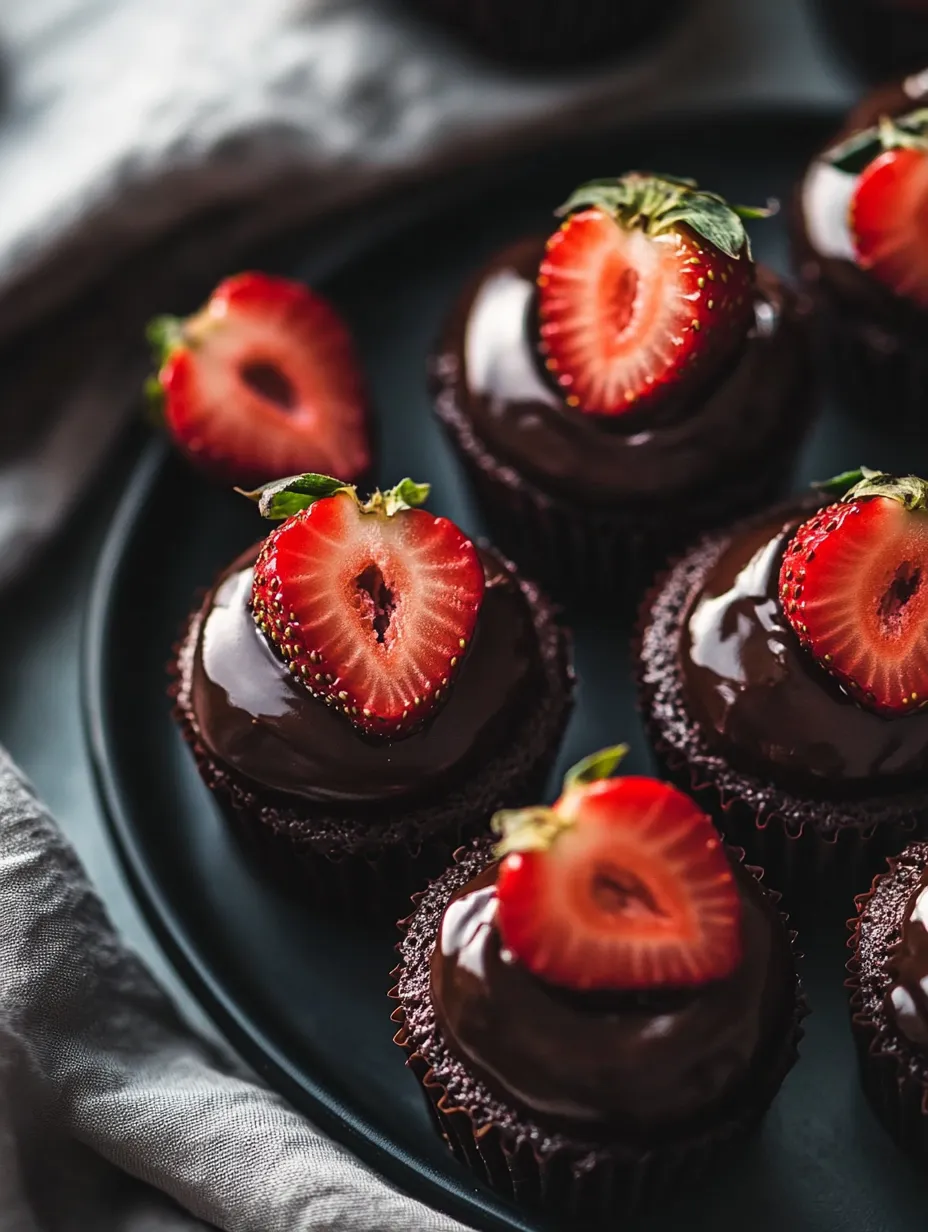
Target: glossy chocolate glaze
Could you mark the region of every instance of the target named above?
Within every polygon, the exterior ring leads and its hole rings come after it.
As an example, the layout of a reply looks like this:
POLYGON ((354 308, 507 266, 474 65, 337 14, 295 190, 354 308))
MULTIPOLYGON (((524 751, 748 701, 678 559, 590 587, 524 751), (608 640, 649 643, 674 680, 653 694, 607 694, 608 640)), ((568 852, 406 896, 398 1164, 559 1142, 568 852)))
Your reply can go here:
MULTIPOLYGON (((878 348, 892 348, 892 334, 909 330, 924 333, 925 313, 893 292, 856 264, 847 215, 858 176, 833 167, 823 155, 810 163, 797 195, 794 228, 796 256, 804 282, 814 287, 817 283, 845 309, 872 321, 873 343, 878 348), (884 337, 880 332, 881 326, 888 332, 884 337)), ((868 95, 850 115, 829 149, 847 137, 877 124, 882 116, 900 116, 928 103, 928 71, 882 88, 868 95)))
POLYGON ((902 919, 900 940, 890 955, 889 968, 892 982, 887 994, 887 1011, 899 1029, 912 1043, 928 1048, 928 869, 920 877, 904 908, 902 919))
POLYGON ((399 741, 365 738, 349 721, 310 695, 291 675, 254 625, 250 604, 253 565, 258 549, 256 545, 224 571, 202 605, 193 664, 191 700, 203 744, 216 761, 264 788, 312 801, 371 802, 425 794, 440 781, 450 789, 483 752, 493 748, 533 699, 542 670, 530 612, 513 576, 493 553, 481 551, 486 577, 486 590, 471 647, 444 705, 424 727, 399 741))
POLYGON ((928 771, 928 712, 888 718, 860 707, 803 651, 782 610, 777 590, 781 557, 803 515, 781 513, 732 539, 692 600, 684 621, 680 650, 689 706, 707 737, 722 746, 732 761, 763 775, 836 794, 880 786, 882 790, 909 786, 928 771))
POLYGON ((653 1140, 710 1111, 746 1078, 772 1032, 782 1030, 783 1007, 792 1010, 793 980, 789 940, 780 918, 751 875, 733 862, 742 896, 742 961, 730 977, 695 990, 588 997, 553 988, 535 977, 505 951, 495 924, 495 863, 451 896, 431 959, 431 1000, 446 1043, 489 1087, 546 1121, 593 1135, 615 1133, 653 1140))
POLYGON ((440 384, 456 391, 456 398, 485 446, 500 460, 511 463, 545 490, 565 493, 587 504, 614 504, 649 497, 655 500, 701 487, 765 447, 782 419, 784 403, 806 384, 805 352, 795 299, 771 272, 759 269, 754 324, 738 354, 709 385, 673 399, 650 420, 631 414, 615 417, 589 416, 568 407, 540 364, 536 343, 535 282, 545 240, 537 237, 521 241, 498 253, 465 293, 453 313, 434 364, 440 384))

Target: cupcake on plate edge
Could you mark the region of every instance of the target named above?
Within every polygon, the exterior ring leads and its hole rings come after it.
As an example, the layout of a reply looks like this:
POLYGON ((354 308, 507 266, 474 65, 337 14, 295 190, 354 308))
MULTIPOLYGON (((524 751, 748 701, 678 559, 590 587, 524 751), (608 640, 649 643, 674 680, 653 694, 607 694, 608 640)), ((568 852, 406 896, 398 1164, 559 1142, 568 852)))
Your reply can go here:
POLYGON ((928 1160, 928 996, 928 842, 911 843, 900 855, 889 859, 887 870, 876 878, 870 891, 857 899, 858 915, 849 922, 852 932, 849 944, 854 954, 848 965, 851 1018, 862 1086, 873 1109, 898 1146, 924 1165, 928 1160))
POLYGON ((928 244, 925 240, 923 218, 928 206, 928 70, 872 92, 852 111, 840 135, 810 162, 796 193, 791 220, 793 256, 802 286, 814 305, 813 320, 826 370, 845 403, 871 420, 884 421, 884 408, 892 407, 892 425, 919 427, 928 391, 928 244))
POLYGON ((597 590, 632 595, 665 555, 700 530, 764 503, 783 487, 813 412, 815 392, 800 303, 775 273, 754 264, 741 217, 766 211, 740 210, 689 181, 632 172, 618 179, 593 181, 577 190, 558 213, 562 220, 553 235, 524 238, 498 253, 467 287, 454 309, 430 364, 435 409, 475 488, 495 539, 523 567, 561 597, 597 590))
POLYGON ((831 880, 860 891, 880 862, 928 824, 928 798, 924 785, 928 758, 928 484, 866 470, 837 477, 829 494, 821 490, 702 539, 665 572, 642 605, 639 634, 639 704, 653 749, 665 773, 704 806, 730 840, 744 847, 784 892, 809 885, 816 894, 831 880))
POLYGON ((484 839, 456 853, 455 862, 415 900, 404 930, 395 990, 397 1038, 454 1155, 500 1193, 580 1220, 630 1210, 672 1185, 693 1178, 725 1153, 760 1119, 796 1058, 804 1008, 786 924, 758 870, 746 867, 690 799, 668 784, 641 777, 608 778, 624 749, 596 753, 569 773, 556 805, 504 812, 493 820, 501 841, 495 848, 484 839))
POLYGON ((253 493, 266 517, 283 520, 276 530, 225 568, 189 618, 170 668, 176 716, 204 779, 267 860, 300 878, 318 903, 376 914, 394 912, 422 879, 440 869, 461 839, 482 830, 493 809, 534 799, 548 776, 571 706, 574 680, 569 643, 544 596, 491 548, 476 547, 454 524, 421 508, 429 487, 406 481, 363 502, 353 486, 314 473, 281 481, 253 493))

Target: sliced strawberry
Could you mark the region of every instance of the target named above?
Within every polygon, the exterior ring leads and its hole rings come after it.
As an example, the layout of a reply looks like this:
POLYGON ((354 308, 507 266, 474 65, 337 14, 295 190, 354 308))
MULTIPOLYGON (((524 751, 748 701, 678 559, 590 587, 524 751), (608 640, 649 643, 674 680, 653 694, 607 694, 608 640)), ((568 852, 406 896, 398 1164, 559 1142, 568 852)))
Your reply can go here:
POLYGON ((493 824, 504 836, 498 850, 502 858, 497 880, 498 924, 504 945, 539 978, 570 989, 633 991, 693 986, 727 976, 741 960, 741 902, 728 857, 711 822, 690 799, 668 784, 641 777, 593 780, 582 777, 565 782, 565 792, 552 808, 500 813, 493 824))
POLYGON ((858 263, 897 294, 906 297, 922 307, 928 307, 928 148, 897 147, 886 150, 872 161, 860 175, 851 201, 849 222, 858 263))
POLYGON ((259 273, 245 273, 221 282, 202 311, 184 320, 158 318, 149 331, 161 367, 152 387, 162 403, 165 423, 178 448, 195 464, 221 480, 243 484, 258 483, 276 475, 305 471, 334 472, 352 480, 370 468, 366 402, 354 347, 346 327, 330 304, 301 284, 259 273))
POLYGON ((741 219, 735 210, 711 194, 697 192, 692 184, 630 174, 618 181, 600 181, 578 190, 564 208, 569 216, 549 240, 537 279, 541 347, 547 368, 565 392, 567 404, 585 413, 611 415, 652 408, 685 383, 694 388, 741 345, 754 319, 754 269, 741 219))
POLYGON ((300 509, 269 535, 256 561, 253 590, 254 615, 258 626, 310 693, 345 714, 359 729, 382 736, 400 737, 418 726, 444 701, 472 639, 484 592, 484 569, 473 543, 451 522, 410 506, 424 501, 429 489, 406 480, 388 493, 378 493, 362 505, 353 490, 326 476, 308 475, 277 483, 256 494, 266 515, 276 517, 300 509))
POLYGON ((800 526, 784 555, 779 576, 783 609, 802 644, 826 671, 834 675, 860 704, 889 715, 907 714, 928 704, 928 485, 913 476, 901 479, 868 471, 865 478, 852 487, 843 501, 826 508, 800 526))

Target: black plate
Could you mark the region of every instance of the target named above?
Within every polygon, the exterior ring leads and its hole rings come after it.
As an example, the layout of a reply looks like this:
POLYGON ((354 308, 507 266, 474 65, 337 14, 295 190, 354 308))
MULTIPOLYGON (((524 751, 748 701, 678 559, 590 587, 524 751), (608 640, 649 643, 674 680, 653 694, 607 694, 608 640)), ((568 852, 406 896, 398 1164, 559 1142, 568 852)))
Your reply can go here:
MULTIPOLYGON (((102 798, 129 875, 151 922, 191 987, 246 1059, 316 1122, 399 1186, 482 1229, 525 1229, 542 1227, 478 1186, 454 1163, 431 1128, 419 1090, 394 1047, 386 997, 394 938, 388 928, 374 936, 328 925, 249 868, 170 720, 163 668, 195 590, 264 529, 247 503, 198 481, 156 444, 142 457, 103 552, 89 616, 85 684, 89 731, 102 798)), ((548 220, 550 211, 580 179, 633 165, 686 174, 749 204, 787 193, 806 156, 831 126, 827 117, 762 117, 681 123, 560 149, 454 190, 454 202, 418 198, 372 227, 344 229, 289 270, 324 284, 355 330, 383 424, 383 481, 408 475, 433 481, 432 507, 477 533, 481 524, 429 412, 423 378, 424 360, 439 321, 466 274, 498 244, 548 220)), ((843 992, 844 925, 837 919, 804 935, 805 973, 814 1009, 802 1059, 747 1154, 693 1203, 648 1217, 640 1227, 710 1229, 750 1227, 779 1232, 860 1232, 924 1228, 916 1179, 877 1128, 858 1093, 843 992)), ((625 633, 606 614, 576 632, 581 695, 556 774, 579 755, 620 738, 631 741, 630 771, 648 769, 630 688, 625 633)), ((829 410, 803 457, 800 482, 863 462, 887 468, 915 466, 912 442, 873 435, 829 410)), ((758 257, 785 269, 785 228, 780 219, 753 227, 758 257)))

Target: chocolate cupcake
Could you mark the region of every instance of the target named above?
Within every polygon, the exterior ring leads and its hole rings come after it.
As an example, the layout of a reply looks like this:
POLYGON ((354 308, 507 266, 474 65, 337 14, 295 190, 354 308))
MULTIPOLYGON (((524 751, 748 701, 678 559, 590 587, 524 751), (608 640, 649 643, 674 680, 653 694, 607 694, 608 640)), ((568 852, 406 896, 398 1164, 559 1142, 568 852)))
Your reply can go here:
POLYGON ((560 211, 565 219, 553 236, 523 239, 498 254, 468 287, 451 316, 432 363, 436 410, 469 474, 497 541, 523 568, 565 597, 596 589, 618 596, 632 594, 667 554, 696 532, 768 500, 782 487, 813 412, 814 387, 799 303, 774 273, 754 266, 740 214, 714 194, 700 192, 690 183, 630 173, 622 179, 593 182, 577 191, 560 211))
POLYGON ((868 417, 885 422, 885 407, 892 407, 892 424, 920 426, 928 390, 928 247, 924 240, 923 214, 928 206, 928 71, 874 92, 853 111, 839 137, 810 163, 798 190, 791 219, 794 258, 803 286, 815 306, 813 317, 826 370, 847 405, 868 417))
POLYGON ((819 895, 830 879, 841 888, 861 889, 880 861, 928 822, 924 777, 928 766, 928 644, 928 518, 925 483, 866 472, 866 477, 842 476, 836 483, 844 498, 824 508, 825 494, 769 511, 728 531, 705 537, 661 577, 642 607, 639 682, 640 710, 663 771, 706 808, 726 835, 761 863, 784 891, 812 884, 819 895))
POLYGON ((549 0, 541 7, 536 0, 413 0, 420 10, 443 21, 482 51, 509 64, 525 67, 565 68, 624 54, 664 35, 691 5, 691 0, 667 0, 659 6, 645 6, 622 0, 549 0))
POLYGON ((690 1180, 724 1156, 762 1116, 795 1060, 803 1006, 784 919, 759 874, 722 845, 711 823, 688 798, 668 785, 644 778, 605 779, 622 750, 606 750, 568 774, 562 797, 554 806, 502 814, 494 821, 504 840, 494 851, 485 840, 457 853, 456 861, 418 900, 405 928, 395 990, 397 1039, 428 1099, 437 1125, 457 1158, 500 1193, 566 1216, 572 1227, 636 1207, 668 1187, 690 1180))
POLYGON ((171 668, 177 716, 207 784, 224 801, 241 830, 281 869, 298 874, 318 901, 378 913, 395 911, 421 879, 442 868, 462 838, 481 831, 494 808, 535 798, 550 770, 571 705, 573 678, 569 645, 543 595, 492 549, 475 547, 451 522, 417 509, 428 489, 408 482, 361 505, 353 489, 321 476, 303 476, 268 487, 258 494, 264 514, 288 520, 224 570, 190 618, 171 668))
POLYGON ((816 0, 816 6, 825 27, 855 66, 874 80, 884 81, 895 74, 916 71, 928 63, 928 0, 816 0))
POLYGON ((928 999, 925 991, 928 978, 928 843, 916 842, 888 862, 888 870, 876 878, 870 892, 857 898, 858 916, 851 921, 853 958, 849 961, 852 1024, 862 1084, 871 1106, 898 1146, 924 1163, 928 1162, 928 999))

